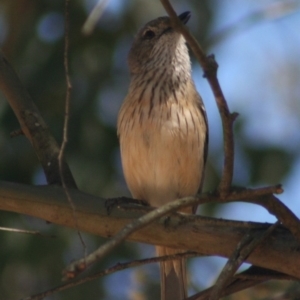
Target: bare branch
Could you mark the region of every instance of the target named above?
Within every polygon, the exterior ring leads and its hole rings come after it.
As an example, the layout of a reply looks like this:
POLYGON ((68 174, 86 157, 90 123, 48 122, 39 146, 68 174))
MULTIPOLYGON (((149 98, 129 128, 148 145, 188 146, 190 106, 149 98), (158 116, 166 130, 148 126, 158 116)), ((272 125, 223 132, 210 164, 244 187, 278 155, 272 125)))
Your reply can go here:
POLYGON ((2 227, 0 227, 0 231, 4 231, 8 232, 19 233, 25 234, 36 235, 42 237, 51 238, 55 238, 55 236, 53 235, 47 235, 40 233, 42 232, 36 231, 28 230, 12 228, 2 227))
MULTIPOLYGON (((63 130, 63 140, 59 152, 58 156, 59 164, 59 171, 61 179, 62 185, 64 189, 67 199, 71 207, 73 212, 73 216, 75 224, 77 224, 76 212, 76 208, 68 191, 68 187, 65 180, 64 175, 63 168, 65 149, 67 145, 68 139, 68 130, 70 111, 71 94, 72 88, 71 80, 69 72, 69 61, 68 57, 69 53, 69 30, 70 25, 69 10, 70 0, 65 0, 65 23, 64 46, 64 64, 66 84, 65 114, 63 130)), ((78 228, 78 225, 76 225, 78 235, 81 243, 83 247, 84 256, 86 256, 86 246, 82 236, 78 228)))
POLYGON ((102 15, 106 6, 107 6, 109 0, 98 0, 98 2, 91 12, 83 26, 82 30, 83 34, 88 35, 90 35, 94 29, 96 25, 97 21, 98 22, 102 15))
MULTIPOLYGON (((242 222, 229 221, 183 214, 175 213, 167 219, 171 221, 166 223, 164 218, 160 219, 137 231, 129 236, 128 240, 180 249, 186 249, 206 255, 213 255, 225 257, 229 257, 235 249, 237 244, 247 232, 259 232, 270 226, 264 223, 242 222)), ((71 209, 68 203, 63 188, 56 186, 36 187, 14 183, 0 182, 0 209, 34 216, 67 227, 76 228, 71 209)), ((104 199, 92 196, 73 189, 68 190, 77 209, 78 226, 80 230, 105 237, 112 237, 128 224, 141 217, 142 213, 137 210, 132 211, 119 209, 113 209, 110 215, 107 215, 104 199)), ((265 268, 275 270, 295 277, 300 278, 300 264, 299 243, 288 230, 281 226, 255 249, 247 259, 249 263, 265 268)), ((211 202, 221 201, 219 197, 211 195, 202 195, 200 201, 211 202)), ((239 197, 239 193, 235 192, 232 196, 236 201, 239 197)))
POLYGON ((265 208, 281 222, 284 226, 290 230, 297 239, 299 242, 300 240, 300 222, 296 215, 276 197, 273 195, 265 195, 267 196, 262 196, 258 198, 244 199, 243 201, 255 204, 259 204, 265 208))
POLYGON ((222 203, 237 201, 241 201, 249 203, 257 204, 263 207, 268 210, 270 214, 274 215, 283 225, 291 231, 296 238, 300 241, 300 222, 296 215, 283 203, 276 197, 272 193, 279 194, 283 192, 281 185, 279 185, 254 189, 238 188, 234 188, 229 195, 225 199, 221 197, 218 201, 222 203))
MULTIPOLYGON (((208 201, 213 201, 211 197, 199 195, 196 197, 187 197, 176 200, 168 203, 162 206, 151 211, 145 215, 134 221, 128 224, 120 231, 109 241, 100 247, 95 251, 87 256, 77 261, 72 262, 64 271, 65 279, 69 278, 73 278, 79 274, 92 264, 101 259, 116 247, 130 235, 134 232, 146 226, 152 222, 172 212, 178 211, 181 208, 198 204, 204 203, 208 201)), ((272 192, 277 192, 281 191, 280 187, 276 186, 274 187, 270 187, 258 189, 253 191, 257 197, 268 194, 272 192)), ((248 190, 240 188, 241 192, 238 199, 239 201, 243 196, 249 197, 252 193, 248 190)))
POLYGON ((115 248, 128 237, 133 233, 138 230, 146 226, 156 220, 162 217, 171 212, 178 210, 178 208, 185 206, 187 202, 191 201, 194 202, 198 198, 192 197, 187 197, 181 199, 177 201, 170 202, 160 207, 153 209, 150 208, 151 211, 128 224, 123 228, 110 240, 100 247, 95 251, 87 256, 77 261, 73 262, 68 266, 65 269, 63 273, 68 277, 64 279, 73 278, 79 274, 89 266, 97 261, 101 259, 115 248))
POLYGON ((276 227, 278 227, 280 223, 278 221, 269 227, 266 231, 259 234, 255 236, 251 236, 250 234, 246 234, 242 239, 240 243, 238 244, 236 249, 228 260, 217 280, 210 295, 209 300, 218 300, 221 296, 223 290, 228 284, 238 269, 241 265, 255 248, 264 240, 274 231, 276 227))
POLYGON ((199 254, 193 253, 177 253, 179 254, 170 255, 166 256, 156 257, 132 261, 125 263, 119 263, 114 266, 81 279, 73 280, 61 285, 41 293, 22 299, 24 300, 40 300, 55 293, 89 282, 99 278, 119 271, 152 263, 156 263, 169 260, 179 259, 183 257, 194 257, 199 254))
POLYGON ((65 0, 65 24, 64 47, 64 64, 66 84, 66 90, 65 109, 65 113, 63 131, 63 140, 61 146, 59 150, 58 161, 59 159, 59 170, 63 186, 66 188, 66 186, 63 171, 63 163, 65 150, 68 140, 68 129, 70 110, 70 101, 72 86, 69 71, 69 60, 68 62, 69 45, 69 0, 65 0))
MULTIPOLYGON (((251 266, 246 270, 242 272, 235 275, 227 285, 228 286, 224 287, 220 294, 220 297, 224 297, 262 283, 271 280, 293 280, 297 281, 298 279, 295 278, 282 273, 267 269, 262 268, 255 266, 251 266)), ((215 286, 213 286, 204 290, 192 296, 187 298, 186 300, 208 300, 215 286)))
MULTIPOLYGON (((202 203, 215 201, 210 197, 200 195, 197 197, 188 197, 176 200, 152 211, 127 225, 110 240, 95 251, 87 256, 77 261, 72 262, 64 271, 65 279, 74 278, 92 264, 101 259, 116 247, 134 232, 140 229, 163 216, 184 207, 202 203)), ((279 185, 272 187, 262 188, 254 190, 240 189, 240 193, 233 193, 237 200, 239 201, 244 198, 256 197, 260 197, 273 192, 283 192, 279 185)), ((296 222, 291 224, 292 232, 297 236, 299 229, 299 221, 293 220, 296 222)), ((287 210, 289 209, 280 202, 278 209, 272 212, 276 216, 281 214, 282 209, 287 210)), ((286 214, 284 219, 280 218, 285 223, 286 218, 290 223, 290 217, 294 216, 291 211, 290 214, 286 214)), ((231 201, 234 199, 230 198, 227 201, 231 201)), ((255 203, 260 203, 259 201, 255 200, 255 203)), ((226 201, 226 200, 222 198, 222 202, 226 201)), ((266 208, 270 210, 267 204, 266 208)), ((245 201, 248 202, 252 202, 251 200, 245 201)))
MULTIPOLYGON (((41 116, 37 107, 36 107, 28 93, 21 84, 20 80, 6 59, 0 50, 0 87, 19 121, 22 131, 31 143, 40 162, 44 170, 48 183, 62 185, 59 172, 58 161, 59 148, 58 145, 45 122, 41 116)), ((66 184, 71 187, 77 187, 67 163, 64 160, 63 165, 63 171, 66 184)))

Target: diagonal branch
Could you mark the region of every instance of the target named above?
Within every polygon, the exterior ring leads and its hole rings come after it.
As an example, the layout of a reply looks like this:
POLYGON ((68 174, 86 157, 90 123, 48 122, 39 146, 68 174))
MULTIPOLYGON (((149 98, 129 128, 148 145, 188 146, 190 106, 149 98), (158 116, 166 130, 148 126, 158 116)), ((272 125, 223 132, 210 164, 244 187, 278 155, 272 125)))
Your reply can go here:
MULTIPOLYGON (((62 184, 59 172, 58 160, 59 148, 47 125, 41 116, 40 112, 23 86, 17 75, 0 50, 0 88, 6 97, 20 124, 22 131, 31 143, 40 162, 44 170, 48 183, 61 185, 62 184)), ((62 168, 67 187, 77 187, 67 163, 63 160, 62 168)))
POLYGON ((130 268, 136 267, 152 263, 156 263, 169 260, 179 259, 183 257, 194 257, 198 255, 195 253, 178 253, 178 254, 149 258, 131 261, 126 263, 119 263, 111 267, 104 270, 83 278, 70 281, 46 291, 37 294, 23 299, 24 300, 41 300, 48 296, 53 295, 53 294, 73 287, 79 285, 86 283, 107 275, 130 268))
POLYGON ((65 279, 73 278, 79 274, 83 271, 89 266, 101 259, 119 245, 127 238, 133 233, 139 230, 148 225, 154 221, 164 216, 169 213, 173 212, 184 206, 190 205, 189 202, 196 202, 198 198, 192 197, 187 197, 166 204, 160 207, 153 209, 147 207, 146 209, 151 211, 128 224, 123 228, 110 240, 100 247, 95 251, 87 256, 77 261, 72 262, 69 266, 67 266, 64 272, 67 278, 65 279))
MULTIPOLYGON (((266 269, 255 266, 251 266, 246 270, 240 273, 236 274, 222 291, 220 295, 222 297, 228 296, 235 293, 246 289, 262 283, 271 280, 293 280, 297 281, 297 278, 292 277, 282 273, 266 269)), ((208 300, 215 286, 213 286, 189 297, 185 300, 208 300)))
POLYGON ((278 221, 272 225, 265 231, 255 236, 250 235, 252 234, 247 234, 244 236, 231 256, 228 260, 217 280, 216 284, 214 286, 210 296, 209 300, 218 300, 221 296, 223 290, 228 284, 238 269, 241 265, 259 244, 264 240, 278 227, 280 223, 278 221))
POLYGON ((254 197, 250 199, 243 199, 244 203, 245 202, 256 204, 262 206, 269 211, 269 213, 273 215, 287 228, 288 228, 298 241, 300 241, 300 222, 297 216, 286 206, 276 197, 273 195, 262 195, 261 197, 257 197, 257 198, 254 197))
POLYGON ((85 22, 82 28, 82 33, 86 35, 90 35, 96 26, 97 23, 101 17, 107 5, 109 0, 98 0, 98 2, 95 6, 85 22))

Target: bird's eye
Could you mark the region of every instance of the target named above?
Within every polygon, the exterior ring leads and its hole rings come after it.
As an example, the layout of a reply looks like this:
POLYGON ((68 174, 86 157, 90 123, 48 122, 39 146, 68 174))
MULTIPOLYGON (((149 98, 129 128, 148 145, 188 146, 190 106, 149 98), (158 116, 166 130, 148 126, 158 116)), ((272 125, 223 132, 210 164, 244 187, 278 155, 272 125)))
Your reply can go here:
POLYGON ((149 29, 150 30, 146 30, 143 35, 144 38, 148 39, 152 39, 155 35, 154 31, 153 31, 149 29))

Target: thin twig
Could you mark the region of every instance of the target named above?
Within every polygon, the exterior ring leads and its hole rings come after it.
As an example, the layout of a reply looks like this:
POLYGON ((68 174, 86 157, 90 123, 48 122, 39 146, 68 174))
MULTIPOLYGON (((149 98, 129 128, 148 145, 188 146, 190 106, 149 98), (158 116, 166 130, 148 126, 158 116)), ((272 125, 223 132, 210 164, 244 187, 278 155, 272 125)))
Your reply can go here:
MULTIPOLYGON (((271 270, 255 266, 251 266, 246 270, 240 273, 236 274, 224 288, 221 292, 220 297, 224 297, 246 289, 262 283, 271 280, 293 280, 298 281, 298 279, 289 275, 271 270)), ((215 286, 213 286, 189 297, 185 300, 208 300, 215 286)))
POLYGON ((89 266, 102 258, 106 255, 116 247, 122 242, 130 235, 134 232, 146 226, 161 217, 171 212, 178 210, 179 207, 187 206, 187 202, 196 202, 197 197, 186 197, 157 208, 144 215, 130 223, 123 228, 110 240, 93 252, 84 258, 74 262, 67 266, 63 272, 65 276, 64 279, 72 279, 83 271, 89 266))
POLYGON ((42 232, 36 231, 28 230, 12 228, 2 227, 0 227, 0 231, 4 231, 8 232, 19 233, 25 234, 36 235, 43 237, 50 238, 54 238, 57 236, 53 235, 48 235, 40 233, 42 232))
POLYGON ((282 185, 278 184, 276 185, 275 185, 251 189, 243 187, 233 186, 231 189, 230 193, 227 197, 226 199, 222 199, 218 198, 217 202, 222 203, 230 202, 232 199, 232 201, 243 200, 249 198, 249 199, 273 194, 279 194, 283 193, 282 185))
POLYGON ((69 71, 69 62, 68 58, 69 52, 69 29, 70 25, 69 10, 70 0, 65 0, 65 24, 64 47, 64 62, 66 85, 67 85, 66 92, 65 109, 65 113, 63 131, 63 140, 60 149, 58 157, 59 165, 59 169, 62 185, 68 201, 72 209, 73 217, 77 232, 81 243, 83 247, 84 257, 86 256, 86 246, 80 231, 79 228, 77 219, 76 214, 76 208, 69 193, 67 184, 64 177, 63 166, 64 156, 65 150, 68 140, 68 129, 70 110, 70 103, 72 86, 69 71))
POLYGON ((186 40, 193 52, 204 71, 204 75, 207 79, 209 83, 213 93, 221 116, 223 132, 224 146, 224 166, 221 181, 218 189, 222 199, 229 193, 233 175, 234 159, 234 147, 233 128, 233 123, 237 116, 237 113, 231 114, 218 80, 217 77, 217 70, 218 66, 213 55, 207 56, 195 38, 178 18, 176 13, 168 0, 161 0, 161 2, 171 19, 173 23, 182 34, 186 40))
POLYGON ((82 29, 82 33, 86 35, 90 35, 94 29, 97 23, 101 17, 107 5, 109 0, 98 0, 98 2, 95 6, 84 24, 82 29))
POLYGON ((136 267, 152 263, 156 263, 169 260, 174 260, 184 258, 182 257, 188 258, 198 256, 200 255, 197 253, 185 252, 187 253, 180 253, 172 255, 163 256, 144 259, 132 261, 125 263, 119 263, 114 266, 81 279, 74 280, 61 285, 41 293, 22 299, 25 300, 40 300, 55 293, 89 282, 104 276, 123 270, 130 268, 136 267))

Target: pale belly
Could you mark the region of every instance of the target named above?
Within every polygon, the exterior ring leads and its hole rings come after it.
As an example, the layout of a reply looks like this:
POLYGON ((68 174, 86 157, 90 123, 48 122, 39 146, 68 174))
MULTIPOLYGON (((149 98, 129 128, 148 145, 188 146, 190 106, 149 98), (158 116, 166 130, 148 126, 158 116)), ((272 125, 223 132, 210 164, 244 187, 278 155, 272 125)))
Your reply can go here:
POLYGON ((169 110, 170 114, 166 117, 161 113, 155 118, 146 118, 136 121, 133 120, 134 118, 123 119, 123 122, 127 122, 127 127, 119 128, 122 162, 125 178, 128 186, 134 198, 146 200, 152 206, 157 207, 181 197, 195 195, 198 191, 202 179, 204 143, 205 143, 205 131, 202 129, 205 123, 199 111, 190 107, 183 109, 172 104, 172 108, 169 110))

